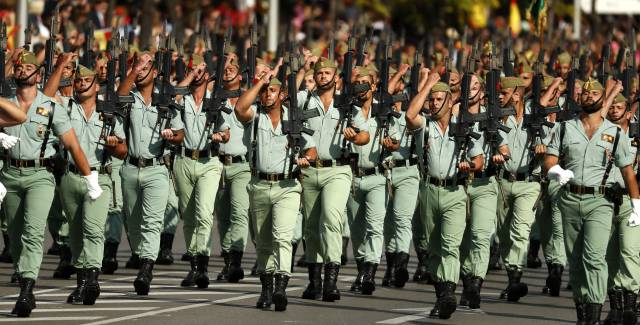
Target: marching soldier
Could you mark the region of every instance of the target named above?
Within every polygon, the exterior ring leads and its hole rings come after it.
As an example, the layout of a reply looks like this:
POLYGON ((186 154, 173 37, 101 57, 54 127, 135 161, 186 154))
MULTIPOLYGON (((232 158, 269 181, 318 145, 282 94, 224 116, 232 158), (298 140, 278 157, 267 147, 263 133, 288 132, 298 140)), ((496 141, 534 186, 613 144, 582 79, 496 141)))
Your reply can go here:
POLYGON ((275 73, 270 71, 240 98, 235 108, 238 119, 245 124, 253 120, 252 179, 247 188, 251 199, 251 212, 256 240, 258 267, 262 289, 260 297, 256 304, 256 308, 269 308, 273 301, 276 311, 286 311, 287 301, 286 289, 290 276, 290 270, 292 263, 292 249, 291 244, 298 215, 302 188, 299 179, 299 168, 307 168, 310 162, 318 157, 312 137, 303 133, 301 152, 296 157, 284 131, 283 123, 295 123, 289 119, 290 109, 281 105, 284 96, 279 79, 270 79, 275 73), (260 95, 260 105, 257 111, 253 108, 253 104, 260 95), (294 169, 293 164, 294 163, 299 167, 294 169))
POLYGON ((396 151, 400 146, 399 138, 396 126, 390 126, 389 130, 385 131, 374 111, 373 97, 376 90, 370 71, 366 68, 360 66, 354 84, 368 84, 370 89, 357 95, 362 105, 356 108, 358 114, 365 120, 368 127, 367 132, 374 137, 366 144, 351 148, 357 155, 357 163, 353 172, 353 190, 347 205, 353 252, 358 268, 358 276, 353 285, 353 291, 357 291, 365 295, 371 295, 375 289, 375 276, 380 260, 384 241, 383 236, 384 221, 388 202, 387 176, 388 170, 383 167, 384 151, 396 151))
POLYGON ((508 276, 508 284, 501 294, 501 298, 512 302, 516 302, 528 293, 528 287, 526 283, 521 282, 522 275, 526 260, 528 242, 531 226, 535 218, 535 206, 541 191, 540 180, 540 165, 536 157, 544 154, 546 147, 538 137, 534 137, 528 126, 524 120, 525 116, 531 114, 531 105, 525 105, 524 99, 525 83, 519 79, 508 87, 503 87, 499 97, 500 107, 514 107, 516 114, 508 117, 505 124, 511 130, 507 135, 507 140, 510 158, 506 161, 499 177, 500 197, 502 201, 498 202, 498 221, 497 234, 499 238, 501 254, 508 276))
POLYGON ((168 153, 167 147, 168 143, 177 145, 182 142, 184 135, 183 124, 177 113, 169 108, 167 112, 161 112, 152 103, 154 80, 157 76, 157 68, 150 53, 144 51, 118 89, 119 96, 127 96, 135 83, 136 90, 132 93, 135 101, 127 118, 128 155, 121 171, 124 205, 132 251, 139 256, 140 268, 134 284, 137 295, 147 295, 151 284, 153 267, 158 254, 160 237, 169 193, 169 177, 165 158, 168 153))
POLYGON ((303 172, 303 202, 305 214, 304 226, 305 253, 308 264, 309 283, 302 296, 303 299, 320 299, 331 302, 340 299, 340 293, 336 285, 341 262, 343 223, 344 213, 351 187, 352 175, 349 159, 342 158, 342 141, 356 145, 366 145, 369 141, 369 134, 366 122, 360 114, 354 114, 353 125, 345 125, 346 119, 341 118, 341 112, 333 105, 336 88, 335 84, 337 67, 330 59, 310 57, 306 59, 304 67, 298 74, 296 82, 300 84, 305 73, 311 69, 311 63, 315 61, 313 68, 316 87, 313 91, 304 90, 298 93, 298 103, 301 109, 318 110, 319 116, 308 119, 309 128, 315 132, 313 136, 318 152, 318 160, 303 172), (324 284, 322 277, 323 262, 324 264, 324 284), (361 131, 356 133, 355 128, 361 131))
POLYGON ((17 86, 16 96, 10 99, 28 114, 29 124, 4 128, 7 134, 20 138, 20 143, 8 150, 6 160, 0 175, 0 180, 7 189, 7 195, 5 199, 3 209, 8 225, 13 260, 19 277, 20 291, 12 313, 20 317, 28 317, 36 306, 33 290, 42 260, 42 246, 47 215, 54 195, 55 183, 51 168, 51 159, 54 154, 53 144, 50 140, 51 132, 58 137, 73 159, 91 198, 95 201, 103 192, 99 185, 97 172, 92 172, 76 137, 64 108, 38 90, 36 85, 41 81, 41 75, 36 57, 33 53, 25 51, 21 53, 14 67, 17 86))
MULTIPOLYGON (((483 164, 484 169, 478 172, 474 172, 468 188, 470 217, 468 221, 461 247, 461 276, 463 284, 463 290, 460 305, 475 309, 479 308, 481 299, 480 292, 488 269, 491 238, 495 229, 497 208, 496 199, 498 195, 498 185, 495 177, 497 170, 503 165, 508 152, 506 134, 499 129, 495 145, 490 142, 486 133, 481 131, 480 124, 476 123, 473 130, 482 136, 478 141, 482 146, 484 160, 483 164)), ((483 96, 483 89, 478 79, 475 75, 471 80, 470 106, 469 111, 473 114, 480 114, 486 111, 480 100, 483 96)), ((506 77, 499 82, 503 89, 512 88, 521 80, 514 77, 506 77)))
POLYGON ((62 206, 68 219, 70 238, 69 242, 77 275, 77 287, 67 299, 68 303, 76 304, 93 305, 100 292, 98 281, 104 247, 104 228, 111 200, 112 188, 110 158, 112 154, 123 159, 126 155, 127 148, 124 142, 125 137, 121 121, 114 116, 110 118, 96 111, 96 96, 99 89, 95 72, 83 66, 79 66, 74 85, 76 97, 69 101, 69 116, 70 122, 77 135, 81 147, 86 154, 91 170, 98 173, 98 181, 105 194, 100 196, 97 200, 91 200, 86 194, 86 189, 73 159, 69 162, 68 171, 63 177, 60 185, 62 206), (109 134, 105 134, 104 130, 114 130, 109 134))
MULTIPOLYGON (((227 114, 223 112, 224 119, 230 128, 230 138, 228 142, 220 145, 221 158, 224 168, 222 179, 222 187, 218 189, 218 194, 216 199, 215 212, 218 221, 221 249, 225 264, 222 271, 218 275, 217 279, 235 283, 244 278, 244 271, 241 265, 243 253, 246 245, 249 229, 249 197, 246 188, 251 178, 251 173, 249 163, 246 157, 250 143, 250 124, 239 122, 235 112, 227 114)), ((237 59, 228 59, 226 63, 222 81, 225 90, 239 93, 242 77, 237 59)), ((233 109, 239 97, 228 98, 225 104, 227 108, 233 109)), ((231 56, 236 54, 227 53, 231 56)))
MULTIPOLYGON (((554 133, 544 164, 548 177, 558 182, 562 187, 558 204, 562 214, 566 248, 570 269, 570 283, 572 287, 578 322, 582 324, 599 324, 602 305, 606 297, 607 281, 607 267, 605 257, 611 231, 614 203, 611 198, 611 190, 615 180, 608 176, 614 164, 620 170, 621 176, 631 199, 631 212, 625 222, 633 228, 640 223, 640 199, 636 180, 632 165, 633 159, 628 138, 620 128, 602 117, 602 110, 606 111, 611 98, 605 99, 604 87, 597 81, 592 79, 585 83, 581 97, 582 112, 578 118, 562 123, 559 131, 554 133), (558 164, 561 152, 563 157, 562 166, 558 164)), ((616 96, 621 86, 608 96, 616 96)))
POLYGON ((185 127, 185 138, 182 146, 178 149, 174 169, 177 191, 181 213, 184 217, 183 229, 185 237, 187 252, 191 257, 191 269, 180 285, 184 287, 196 285, 200 288, 207 288, 209 284, 209 278, 207 272, 210 253, 214 205, 223 166, 219 159, 218 150, 220 142, 226 142, 229 138, 229 128, 220 115, 209 116, 215 108, 207 107, 208 102, 207 88, 209 77, 204 59, 201 55, 192 54, 189 63, 189 72, 184 80, 177 86, 190 86, 190 94, 176 97, 177 102, 182 102, 184 106, 183 118, 185 127))
MULTIPOLYGON (((628 191, 622 176, 618 169, 613 169, 611 177, 615 182, 612 186, 614 198, 614 216, 612 224, 611 233, 606 254, 606 258, 608 269, 608 281, 607 285, 610 305, 610 311, 605 323, 614 324, 633 324, 637 323, 636 310, 637 294, 640 289, 640 239, 640 228, 630 225, 628 221, 630 215, 633 211, 632 206, 629 201, 628 191)), ((628 136, 632 133, 630 127, 631 113, 629 107, 629 101, 620 93, 615 98, 608 112, 607 119, 621 128, 621 136, 628 136)), ((630 152, 633 158, 633 167, 637 172, 637 162, 638 146, 637 138, 631 141, 630 152)))
POLYGON ((481 171, 483 167, 483 159, 482 146, 473 141, 462 161, 458 161, 460 146, 452 137, 453 120, 451 97, 449 85, 441 82, 427 84, 412 101, 406 115, 407 124, 410 129, 421 129, 422 135, 424 174, 422 189, 419 193, 421 218, 426 229, 428 253, 428 266, 435 279, 437 302, 429 315, 447 320, 456 309, 457 302, 454 294, 460 271, 460 263, 459 250, 465 227, 467 204, 467 195, 464 188, 465 178, 462 173, 481 171), (430 115, 429 119, 419 114, 428 95, 430 115))

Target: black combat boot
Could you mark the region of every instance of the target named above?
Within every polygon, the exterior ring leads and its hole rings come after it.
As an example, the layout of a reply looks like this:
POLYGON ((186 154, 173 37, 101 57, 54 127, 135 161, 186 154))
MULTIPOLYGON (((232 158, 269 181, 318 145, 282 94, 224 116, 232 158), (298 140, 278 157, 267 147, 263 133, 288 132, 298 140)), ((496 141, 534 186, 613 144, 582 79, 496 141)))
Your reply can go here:
POLYGON ((68 245, 60 245, 60 256, 59 263, 53 274, 53 278, 58 279, 69 279, 74 272, 75 274, 75 269, 71 262, 72 256, 70 248, 68 245))
POLYGON ((140 267, 140 259, 138 254, 135 254, 133 252, 129 259, 126 263, 125 267, 128 269, 139 269, 140 267))
POLYGON ((600 317, 602 306, 601 304, 589 303, 590 304, 585 304, 585 325, 599 325, 600 323, 600 317))
POLYGON ((469 306, 469 299, 471 287, 470 283, 471 277, 467 275, 461 275, 461 279, 463 286, 463 290, 460 298, 459 305, 462 306, 469 306))
POLYGON ((348 251, 349 237, 342 237, 342 245, 341 264, 342 266, 346 265, 348 262, 348 251))
POLYGON ((433 277, 429 272, 427 264, 428 256, 427 252, 423 250, 416 250, 418 259, 418 264, 415 272, 413 276, 413 281, 423 284, 434 284, 433 277))
POLYGON ((69 295, 67 299, 67 303, 72 304, 82 304, 84 298, 86 286, 87 278, 86 273, 87 275, 87 270, 83 268, 84 269, 78 269, 76 273, 77 281, 77 285, 73 292, 69 295))
POLYGON ((181 261, 190 261, 192 259, 193 255, 191 253, 187 252, 185 252, 181 257, 181 261))
POLYGON ((230 262, 228 272, 228 282, 233 283, 237 283, 244 278, 244 271, 241 265, 243 255, 243 251, 238 251, 230 250, 229 255, 230 262))
POLYGON ((378 265, 377 263, 366 262, 364 265, 364 271, 362 281, 362 286, 361 293, 364 295, 371 295, 375 290, 375 277, 378 265))
POLYGON ((440 298, 439 307, 439 312, 438 317, 441 319, 449 319, 453 313, 456 309, 457 305, 457 300, 456 302, 455 294, 456 284, 452 282, 445 282, 442 286, 443 290, 442 294, 440 298))
POLYGON ((197 271, 196 261, 195 257, 191 256, 190 263, 190 270, 186 276, 181 282, 181 287, 191 287, 195 285, 195 275, 197 271))
POLYGON ((637 314, 636 316, 637 311, 636 307, 637 303, 637 293, 630 291, 625 290, 624 294, 623 325, 633 325, 637 324, 637 314))
POLYGON ((586 314, 585 316, 586 311, 585 308, 585 304, 581 303, 576 303, 576 314, 577 318, 576 325, 584 325, 586 324, 585 320, 586 314))
POLYGON ((10 281, 11 284, 19 284, 20 282, 21 277, 20 276, 16 271, 14 271, 11 276, 10 281))
POLYGON ((293 273, 294 271, 295 262, 295 258, 298 246, 298 244, 297 242, 293 242, 292 245, 292 252, 291 265, 290 272, 293 273))
POLYGON ((506 299, 511 302, 518 302, 520 298, 526 296, 528 292, 528 287, 526 283, 522 283, 521 280, 523 273, 520 269, 519 271, 516 266, 507 267, 508 283, 507 287, 502 292, 500 298, 502 299, 506 299))
POLYGON ((15 314, 19 317, 29 317, 32 310, 36 308, 36 301, 34 296, 33 291, 35 284, 35 280, 30 278, 24 278, 20 277, 20 292, 13 310, 12 310, 11 314, 15 314))
POLYGON ((444 283, 442 282, 437 282, 433 284, 434 286, 435 291, 436 295, 436 301, 433 308, 431 310, 429 316, 432 317, 439 317, 440 313, 440 309, 441 299, 443 295, 444 291, 444 283))
POLYGON ((196 261, 196 273, 194 279, 195 283, 199 289, 203 289, 208 288, 210 282, 208 275, 208 270, 209 256, 203 255, 196 255, 195 259, 196 261))
POLYGON ((97 268, 91 268, 86 270, 86 287, 83 302, 84 305, 94 305, 96 300, 100 294, 100 288, 98 278, 99 278, 100 270, 97 268))
POLYGON ((356 259, 356 264, 358 273, 350 289, 350 292, 353 292, 360 293, 362 288, 362 281, 364 270, 364 263, 362 260, 356 259))
POLYGON ((151 282, 153 278, 153 273, 152 275, 154 265, 154 261, 150 259, 142 258, 144 259, 140 259, 140 268, 137 276, 134 282, 134 287, 137 295, 148 295, 150 288, 151 282))
POLYGON ((174 260, 172 254, 172 247, 174 236, 173 234, 165 233, 161 233, 160 240, 160 249, 155 263, 162 265, 169 265, 173 264, 174 260))
POLYGON ((547 273, 548 273, 544 287, 542 289, 542 293, 545 294, 549 294, 549 279, 551 274, 552 264, 548 262, 546 263, 547 267, 547 273))
POLYGON ((302 298, 305 299, 316 300, 322 298, 322 271, 323 263, 309 263, 307 267, 308 267, 308 275, 309 283, 303 293, 302 298))
POLYGON ((562 275, 564 270, 564 266, 560 264, 550 264, 549 274, 546 280, 546 286, 548 289, 548 293, 550 296, 557 297, 561 294, 560 293, 562 282, 562 275))
POLYGON ((481 292, 483 281, 482 277, 475 276, 470 278, 469 283, 470 287, 468 297, 468 307, 471 309, 479 309, 481 301, 481 292))
POLYGON ((113 274, 118 268, 117 253, 119 245, 119 242, 111 241, 106 241, 104 245, 104 254, 102 262, 102 272, 105 274, 113 274))
POLYGON ((2 232, 3 241, 4 243, 4 247, 1 254, 0 255, 0 262, 9 263, 13 263, 13 259, 10 252, 10 240, 8 235, 6 232, 2 232))
MULTIPOLYGON (((322 301, 333 302, 336 300, 340 300, 340 293, 337 287, 337 281, 339 273, 340 264, 336 263, 329 263, 324 265, 324 279, 322 295, 322 301)), ((363 278, 363 292, 364 290, 364 276, 363 278)))
POLYGON ((228 276, 230 260, 229 253, 223 250, 221 254, 223 258, 224 265, 222 269, 218 274, 216 280, 219 281, 228 281, 228 276))
POLYGON ((273 287, 274 283, 273 282, 273 274, 260 273, 261 289, 261 293, 259 298, 256 304, 256 308, 263 309, 268 308, 272 305, 273 287))
POLYGON ((608 325, 622 325, 623 317, 623 290, 611 289, 608 293, 610 305, 610 310, 608 314, 606 319, 604 320, 603 324, 608 325))
POLYGON ((527 260, 527 267, 530 268, 539 268, 543 265, 539 257, 539 252, 541 244, 542 243, 538 240, 530 240, 529 251, 528 249, 527 260))
POLYGON ((59 236, 57 235, 52 235, 52 243, 51 247, 47 250, 47 255, 59 256, 60 254, 60 245, 58 244, 59 238, 59 236))
POLYGON ((303 249, 303 253, 296 263, 296 266, 299 267, 307 267, 308 265, 308 264, 306 260, 306 244, 304 238, 302 241, 303 249))
POLYGON ((396 266, 396 253, 391 252, 387 252, 385 253, 386 259, 386 264, 387 262, 386 269, 385 274, 384 274, 381 285, 384 287, 390 287, 393 282, 394 284, 395 280, 395 279, 394 275, 396 266))
POLYGON ((287 285, 288 285, 289 278, 286 274, 278 273, 274 275, 274 289, 272 299, 275 306, 275 311, 285 311, 288 303, 286 292, 287 285))
POLYGON ((395 264, 394 276, 392 276, 393 285, 398 288, 403 288, 408 280, 409 279, 408 266, 409 258, 409 254, 404 252, 396 253, 395 264))

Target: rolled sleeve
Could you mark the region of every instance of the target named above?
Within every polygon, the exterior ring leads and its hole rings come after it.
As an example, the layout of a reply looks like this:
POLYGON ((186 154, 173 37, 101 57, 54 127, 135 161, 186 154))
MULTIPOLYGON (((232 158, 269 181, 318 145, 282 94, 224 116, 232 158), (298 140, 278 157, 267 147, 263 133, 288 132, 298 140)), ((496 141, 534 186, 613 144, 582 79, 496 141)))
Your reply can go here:
POLYGON ((52 124, 52 128, 55 135, 58 136, 62 135, 72 129, 72 126, 65 108, 58 104, 52 101, 52 105, 53 105, 52 109, 55 111, 52 124))
POLYGON ((620 139, 618 145, 615 155, 615 165, 619 168, 625 167, 632 164, 634 157, 630 150, 630 143, 628 138, 623 131, 619 133, 620 139))
POLYGON ((559 149, 560 139, 560 126, 553 131, 549 137, 550 139, 546 152, 548 155, 559 156, 560 148, 559 149))

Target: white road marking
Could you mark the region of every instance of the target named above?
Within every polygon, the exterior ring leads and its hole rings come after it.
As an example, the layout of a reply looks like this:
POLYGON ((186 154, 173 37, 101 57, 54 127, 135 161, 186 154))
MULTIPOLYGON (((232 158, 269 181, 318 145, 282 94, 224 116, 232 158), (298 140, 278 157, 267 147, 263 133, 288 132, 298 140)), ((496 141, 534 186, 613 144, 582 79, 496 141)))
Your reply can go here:
MULTIPOLYGON (((86 325, 97 325, 110 324, 112 323, 141 318, 185 310, 203 307, 235 301, 258 297, 259 297, 259 294, 247 294, 241 296, 233 297, 195 304, 186 305, 147 312, 134 315, 131 315, 115 318, 98 321, 85 324, 86 325)), ((286 290, 287 292, 291 291, 298 290, 302 289, 302 287, 293 287, 286 290)))
MULTIPOLYGON (((108 311, 147 311, 156 309, 161 307, 111 307, 89 308, 85 308, 78 306, 78 308, 51 308, 45 309, 37 308, 32 311, 34 313, 53 312, 51 313, 62 312, 68 313, 81 312, 85 312, 108 311)), ((0 310, 0 314, 9 314, 12 310, 0 310)))
MULTIPOLYGON (((185 295, 223 295, 236 294, 240 292, 207 291, 203 290, 193 290, 191 291, 153 291, 149 292, 149 296, 162 296, 185 295)), ((128 296, 133 297, 138 296, 132 291, 130 292, 101 292, 100 297, 124 296, 128 296)), ((68 293, 49 293, 45 294, 38 295, 38 297, 64 297, 68 296, 68 293)))
POLYGON ((105 317, 103 316, 86 316, 84 317, 38 317, 22 318, 14 317, 0 318, 0 322, 8 322, 12 323, 17 322, 32 322, 55 321, 86 321, 97 320, 105 317))
MULTIPOLYGON (((432 308, 433 307, 427 307, 423 308, 412 308, 394 309, 391 311, 412 312, 418 312, 417 314, 411 315, 406 315, 398 317, 388 319, 376 322, 378 324, 401 324, 425 318, 427 318, 432 308)), ((454 313, 476 314, 487 314, 480 309, 470 309, 467 307, 462 306, 458 306, 456 312, 454 313)))

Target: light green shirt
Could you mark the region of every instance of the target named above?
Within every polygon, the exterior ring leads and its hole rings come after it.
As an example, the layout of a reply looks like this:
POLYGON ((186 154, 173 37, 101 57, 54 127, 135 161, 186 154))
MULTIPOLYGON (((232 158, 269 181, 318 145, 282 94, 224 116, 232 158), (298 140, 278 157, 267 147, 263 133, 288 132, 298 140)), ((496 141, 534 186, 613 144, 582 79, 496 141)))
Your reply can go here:
POLYGON ((406 112, 402 110, 400 118, 394 118, 393 122, 400 138, 400 146, 398 150, 392 152, 392 156, 394 160, 409 159, 416 156, 420 151, 417 144, 418 139, 421 135, 421 129, 412 130, 407 127, 406 118, 406 112))
MULTIPOLYGON (((555 132, 547 151, 549 155, 559 156, 560 150, 563 154, 563 160, 564 168, 570 170, 574 173, 574 177, 570 182, 577 185, 592 187, 600 186, 613 146, 618 126, 605 119, 589 140, 586 134, 580 118, 576 118, 565 122, 565 127, 564 138, 562 141, 562 148, 559 148, 560 144, 560 131, 555 132)), ((632 164, 634 158, 630 150, 630 146, 628 136, 621 131, 618 146, 615 153, 614 162, 615 166, 621 168, 632 164)), ((615 181, 612 176, 607 179, 607 185, 613 184, 615 181)))
MULTIPOLYGON (((222 115, 226 123, 229 127, 230 133, 230 138, 228 142, 220 144, 220 151, 227 155, 238 156, 245 156, 247 153, 251 143, 251 127, 253 119, 246 123, 239 121, 234 111, 230 113, 223 112, 222 115)), ((225 104, 227 108, 234 108, 228 99, 225 104)), ((255 107, 251 108, 255 111, 255 107)))
MULTIPOLYGON (((181 119, 183 120, 185 135, 182 147, 192 150, 203 150, 209 147, 210 140, 212 135, 217 132, 229 129, 229 125, 226 122, 221 114, 213 124, 207 127, 207 112, 202 110, 202 103, 198 106, 196 106, 195 100, 192 94, 185 95, 182 100, 184 107, 183 112, 181 112, 181 119)), ((207 92, 207 98, 209 95, 207 92)))
MULTIPOLYGON (((638 169, 637 162, 638 148, 638 144, 631 139, 629 139, 629 146, 630 152, 633 158, 633 167, 636 174, 638 169)), ((611 177, 617 185, 618 184, 621 188, 627 188, 622 177, 622 174, 618 168, 613 168, 611 172, 611 177)), ((621 134, 628 136, 628 132, 621 130, 621 134)))
MULTIPOLYGON (((532 139, 528 128, 524 123, 526 117, 523 117, 522 121, 518 122, 515 116, 509 116, 506 121, 505 125, 511 129, 506 135, 506 141, 508 145, 510 153, 510 159, 505 162, 504 169, 511 173, 528 173, 530 164, 534 156, 531 152, 532 144, 547 144, 549 141, 548 137, 550 136, 551 132, 550 128, 542 126, 541 139, 532 139)), ((540 163, 537 162, 532 174, 540 174, 541 170, 540 163)), ((531 113, 531 109, 530 104, 525 104, 525 116, 531 113)))
MULTIPOLYGON (((42 144, 49 119, 49 115, 53 114, 52 132, 49 136, 49 140, 46 147, 44 158, 48 158, 54 155, 56 151, 53 146, 56 141, 56 137, 64 134, 72 128, 65 108, 58 104, 51 98, 38 91, 36 97, 27 112, 27 119, 25 123, 18 125, 4 128, 5 133, 19 138, 20 139, 15 146, 7 150, 8 156, 13 159, 32 160, 39 159, 42 144)), ((18 98, 15 96, 9 99, 19 106, 18 98)))
MULTIPOLYGON (((458 174, 457 166, 460 162, 457 156, 458 152, 455 139, 451 134, 453 124, 449 124, 443 135, 437 121, 427 121, 423 116, 422 121, 422 129, 428 126, 426 130, 428 133, 427 144, 426 163, 427 172, 429 176, 441 179, 453 178, 458 174)), ((469 147, 465 158, 470 159, 483 153, 481 144, 476 139, 471 139, 469 147)))
MULTIPOLYGON (((159 119, 159 115, 155 106, 147 106, 142 96, 138 91, 133 91, 134 101, 130 113, 129 141, 128 156, 133 157, 147 159, 158 157, 169 153, 168 147, 168 143, 164 145, 164 152, 160 152, 163 145, 163 140, 160 135, 160 131, 165 127, 163 120, 163 125, 158 124, 159 119)), ((177 111, 171 112, 170 128, 178 130, 184 129, 182 121, 177 111)))
MULTIPOLYGON (((381 162, 382 146, 381 142, 384 135, 384 131, 379 124, 379 120, 372 115, 373 107, 368 111, 368 115, 365 119, 362 110, 363 108, 355 106, 358 111, 358 115, 364 118, 368 126, 367 130, 371 136, 370 140, 367 144, 360 146, 352 146, 352 152, 357 153, 358 155, 358 168, 374 168, 380 165, 381 162)), ((393 140, 400 141, 399 133, 394 123, 390 120, 389 135, 393 140)))
MULTIPOLYGON (((288 136, 283 134, 282 123, 278 123, 274 129, 269 115, 261 110, 258 114, 258 123, 256 139, 257 140, 256 151, 256 167, 259 172, 268 173, 288 173, 292 149, 289 147, 288 136)), ((300 154, 302 156, 305 150, 314 147, 313 137, 304 133, 302 134, 303 142, 300 154)), ((282 114, 281 121, 288 121, 288 108, 282 106, 282 114)))
MULTIPOLYGON (((307 109, 316 109, 320 115, 316 117, 311 118, 307 121, 309 128, 315 131, 313 136, 318 152, 318 159, 322 160, 339 159, 342 155, 343 129, 347 127, 345 120, 341 119, 341 115, 338 109, 333 105, 334 101, 331 102, 327 111, 325 112, 324 107, 318 95, 314 91, 310 93, 307 109)), ((365 131, 369 129, 366 122, 361 114, 357 114, 357 110, 354 108, 352 127, 365 131)), ((306 90, 298 92, 298 104, 300 109, 303 109, 309 92, 306 90)))
MULTIPOLYGON (((69 115, 70 122, 76 134, 79 143, 89 163, 89 167, 100 167, 105 148, 103 144, 105 143, 106 139, 99 139, 103 129, 104 123, 101 118, 101 114, 94 111, 87 119, 83 107, 72 100, 69 115)), ((114 135, 121 139, 125 139, 125 136, 121 119, 116 116, 116 123, 114 129, 114 135)), ((75 165, 72 156, 69 161, 75 165)), ((110 163, 111 159, 109 158, 106 163, 107 166, 110 163)))

